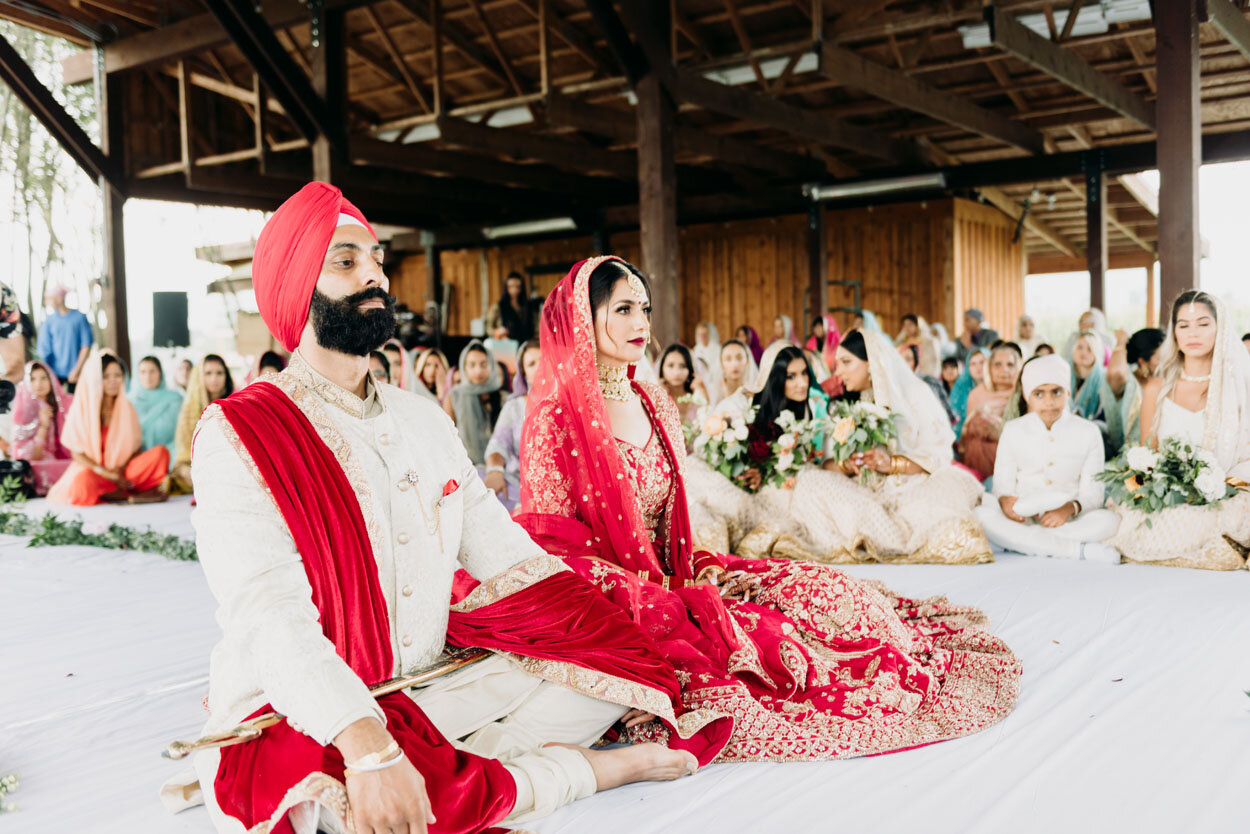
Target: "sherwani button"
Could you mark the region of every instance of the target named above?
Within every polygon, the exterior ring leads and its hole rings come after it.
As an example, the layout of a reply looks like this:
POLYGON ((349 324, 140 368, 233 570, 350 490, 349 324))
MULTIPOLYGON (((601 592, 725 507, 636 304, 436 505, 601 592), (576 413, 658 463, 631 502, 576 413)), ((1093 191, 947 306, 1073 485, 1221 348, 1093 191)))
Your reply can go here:
POLYGON ((402 639, 402 645, 405 647, 410 647, 412 644, 412 637, 405 635, 402 639))
POLYGON ((413 588, 409 585, 405 585, 402 589, 402 595, 406 597, 411 597, 413 593, 413 588))
POLYGON ((406 533, 401 532, 397 536, 397 540, 399 544, 403 545, 407 544, 410 540, 410 536, 406 533))
POLYGON ((398 488, 402 491, 406 491, 409 489, 410 485, 407 480, 403 480, 398 483, 398 488))
POLYGON ((380 443, 384 445, 389 445, 391 441, 390 435, 386 433, 382 433, 378 438, 380 443))

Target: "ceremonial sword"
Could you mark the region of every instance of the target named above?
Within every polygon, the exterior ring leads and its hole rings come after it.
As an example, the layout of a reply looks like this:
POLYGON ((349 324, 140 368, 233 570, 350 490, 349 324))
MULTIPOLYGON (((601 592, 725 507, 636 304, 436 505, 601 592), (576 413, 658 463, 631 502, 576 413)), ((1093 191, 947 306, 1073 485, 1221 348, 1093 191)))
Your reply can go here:
MULTIPOLYGON (((475 648, 465 648, 447 651, 435 662, 410 674, 384 681, 369 688, 371 694, 375 699, 423 684, 480 661, 492 654, 487 650, 475 648)), ((248 720, 223 733, 202 737, 194 742, 174 741, 160 754, 166 758, 179 761, 195 751, 219 748, 246 742, 258 738, 263 730, 284 720, 285 716, 275 712, 268 712, 248 720)))

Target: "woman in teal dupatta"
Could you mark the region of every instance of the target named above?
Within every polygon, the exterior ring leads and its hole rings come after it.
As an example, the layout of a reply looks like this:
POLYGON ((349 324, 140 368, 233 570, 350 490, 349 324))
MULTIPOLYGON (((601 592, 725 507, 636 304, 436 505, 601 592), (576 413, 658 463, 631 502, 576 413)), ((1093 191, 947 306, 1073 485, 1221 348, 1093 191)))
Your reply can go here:
POLYGON ((950 404, 958 418, 954 428, 956 439, 961 435, 963 425, 967 417, 967 404, 971 392, 985 380, 988 370, 990 352, 988 348, 974 347, 969 351, 963 370, 951 388, 950 397, 950 404))
POLYGON ((183 398, 181 393, 166 387, 161 364, 155 356, 145 356, 138 364, 136 375, 132 379, 127 396, 137 411, 142 431, 142 450, 147 450, 156 446, 165 446, 173 451, 176 427, 183 398))
MULTIPOLYGON (((1105 347, 1100 336, 1095 331, 1082 331, 1073 342, 1071 354, 1067 357, 1072 368, 1072 410, 1080 417, 1105 424, 1108 411, 1103 396, 1105 369, 1102 361, 1105 354, 1105 347)), ((1110 408, 1116 408, 1113 401, 1110 408)))

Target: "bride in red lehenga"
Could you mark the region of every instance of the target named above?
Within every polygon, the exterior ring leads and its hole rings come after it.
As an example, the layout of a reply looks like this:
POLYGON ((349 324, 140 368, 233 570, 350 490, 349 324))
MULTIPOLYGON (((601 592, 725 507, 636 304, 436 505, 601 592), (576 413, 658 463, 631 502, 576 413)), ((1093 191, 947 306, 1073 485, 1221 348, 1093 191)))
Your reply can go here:
MULTIPOLYGON (((832 759, 897 751, 978 732, 1006 717, 1018 696, 1020 663, 1003 642, 982 629, 983 614, 938 598, 913 601, 828 566, 788 560, 748 560, 693 550, 683 479, 683 435, 675 406, 658 386, 632 380, 633 363, 642 358, 650 330, 649 284, 635 268, 614 257, 597 257, 577 264, 550 294, 542 313, 542 364, 530 394, 521 465, 520 521, 540 545, 560 556, 634 617, 676 667, 686 709, 730 716, 733 736, 717 761, 782 761, 832 759)), ((633 740, 666 740, 667 730, 654 721, 631 729, 633 740)))

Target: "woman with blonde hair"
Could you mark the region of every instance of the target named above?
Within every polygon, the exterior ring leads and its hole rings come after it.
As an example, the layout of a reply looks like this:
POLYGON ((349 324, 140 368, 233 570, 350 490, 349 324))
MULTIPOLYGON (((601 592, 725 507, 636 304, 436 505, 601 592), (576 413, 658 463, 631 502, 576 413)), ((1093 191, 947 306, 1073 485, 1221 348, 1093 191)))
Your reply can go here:
POLYGON ((1149 380, 1142 395, 1141 428, 1143 445, 1157 449, 1162 439, 1178 438, 1239 491, 1216 507, 1183 505, 1167 507, 1150 516, 1116 505, 1121 521, 1118 533, 1110 542, 1129 561, 1160 565, 1223 570, 1239 569, 1246 565, 1245 554, 1250 547, 1250 416, 1250 355, 1242 346, 1225 307, 1214 296, 1196 289, 1181 294, 1173 304, 1158 375, 1149 380))
POLYGON ((120 359, 108 349, 94 351, 86 360, 65 422, 62 442, 72 455, 74 461, 48 492, 48 499, 54 503, 88 506, 112 499, 141 503, 165 500, 168 496, 166 485, 170 454, 164 445, 141 452, 142 432, 137 413, 125 394, 125 374, 120 359))
POLYGON ((214 401, 231 395, 234 391, 234 382, 224 359, 219 354, 206 354, 188 379, 187 393, 180 412, 175 436, 174 465, 170 474, 176 490, 182 493, 193 493, 191 473, 192 444, 196 427, 204 411, 214 401))

